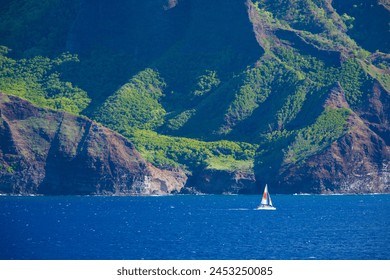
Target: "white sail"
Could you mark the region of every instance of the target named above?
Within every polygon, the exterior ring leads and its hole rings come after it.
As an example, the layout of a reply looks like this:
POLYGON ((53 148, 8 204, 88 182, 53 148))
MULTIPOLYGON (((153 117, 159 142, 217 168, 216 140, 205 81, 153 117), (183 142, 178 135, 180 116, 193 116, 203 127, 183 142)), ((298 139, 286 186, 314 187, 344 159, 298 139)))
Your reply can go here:
POLYGON ((277 209, 273 206, 271 198, 268 192, 268 186, 266 185, 264 189, 264 190, 261 202, 259 206, 256 208, 259 210, 275 210, 277 209))
POLYGON ((272 206, 273 206, 271 198, 271 197, 268 193, 269 201, 269 205, 272 206))
POLYGON ((266 185, 264 190, 262 199, 261 204, 262 205, 267 205, 269 204, 269 200, 268 189, 267 185, 266 185))

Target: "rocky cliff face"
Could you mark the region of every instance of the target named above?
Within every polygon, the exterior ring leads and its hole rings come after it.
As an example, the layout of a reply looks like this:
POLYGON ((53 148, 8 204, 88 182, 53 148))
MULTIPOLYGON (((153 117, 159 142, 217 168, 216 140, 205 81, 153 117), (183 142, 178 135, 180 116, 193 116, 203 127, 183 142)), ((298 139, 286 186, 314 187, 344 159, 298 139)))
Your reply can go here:
POLYGON ((194 176, 190 177, 186 185, 186 192, 194 193, 217 194, 252 194, 259 193, 260 191, 256 184, 256 180, 254 175, 236 171, 215 170, 211 169, 205 169, 195 173, 194 176))
POLYGON ((12 96, 0 94, 0 193, 25 194, 45 194, 50 195, 63 194, 105 194, 109 195, 148 194, 163 194, 179 192, 188 178, 182 171, 162 170, 156 168, 144 160, 129 141, 116 133, 100 125, 85 118, 59 112, 34 107, 28 102, 12 96))
MULTIPOLYGON (((347 122, 348 129, 346 134, 321 152, 312 156, 305 161, 294 165, 283 165, 276 171, 269 172, 266 176, 276 192, 281 193, 390 193, 390 152, 388 132, 385 128, 388 117, 384 116, 388 113, 389 95, 376 84, 366 107, 371 108, 369 116, 365 113, 359 116, 359 112, 352 111, 347 122)), ((349 108, 342 88, 338 84, 330 93, 323 107, 332 109, 349 108)))

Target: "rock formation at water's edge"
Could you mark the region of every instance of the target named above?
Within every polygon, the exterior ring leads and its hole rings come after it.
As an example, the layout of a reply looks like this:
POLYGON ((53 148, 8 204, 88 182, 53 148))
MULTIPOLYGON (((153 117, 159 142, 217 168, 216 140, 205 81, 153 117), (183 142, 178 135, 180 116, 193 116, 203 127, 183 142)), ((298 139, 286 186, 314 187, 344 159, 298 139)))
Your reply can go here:
POLYGON ((188 178, 181 170, 161 170, 146 162, 130 142, 118 134, 84 117, 75 116, 70 114, 35 107, 28 102, 13 96, 0 94, 0 193, 13 194, 76 195, 90 195, 94 194, 117 195, 142 194, 141 195, 179 193, 188 178))

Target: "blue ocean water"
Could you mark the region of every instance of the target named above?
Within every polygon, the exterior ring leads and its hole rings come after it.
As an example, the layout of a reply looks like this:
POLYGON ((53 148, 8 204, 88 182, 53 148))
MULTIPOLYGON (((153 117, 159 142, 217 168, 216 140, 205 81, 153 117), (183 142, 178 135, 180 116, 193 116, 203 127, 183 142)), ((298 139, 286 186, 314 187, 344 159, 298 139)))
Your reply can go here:
POLYGON ((279 259, 283 260, 296 259, 390 259, 390 195, 301 196, 285 195, 273 195, 273 201, 277 211, 254 211, 261 198, 257 196, 187 196, 136 197, 14 197, 0 196, 0 259, 146 259, 279 259))

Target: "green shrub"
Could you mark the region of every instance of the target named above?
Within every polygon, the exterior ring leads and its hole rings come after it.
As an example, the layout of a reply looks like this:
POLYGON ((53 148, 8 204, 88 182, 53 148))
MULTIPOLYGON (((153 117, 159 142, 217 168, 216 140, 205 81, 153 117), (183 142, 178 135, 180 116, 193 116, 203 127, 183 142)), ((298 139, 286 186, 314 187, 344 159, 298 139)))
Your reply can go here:
POLYGON ((169 120, 167 125, 169 129, 173 130, 177 130, 184 126, 187 122, 196 112, 195 108, 191 110, 187 110, 182 112, 173 118, 169 120))
POLYGON ((278 129, 279 130, 283 129, 286 124, 287 124, 295 118, 300 111, 306 98, 306 95, 308 90, 306 86, 299 86, 296 91, 288 96, 283 106, 276 114, 278 129))
POLYGON ((159 102, 163 95, 163 91, 165 87, 165 83, 159 75, 157 71, 150 69, 146 69, 137 74, 127 83, 120 88, 116 93, 109 97, 97 111, 94 116, 96 120, 108 127, 125 135, 130 135, 134 129, 154 129, 160 126, 164 123, 164 118, 166 113, 164 108, 159 102))
POLYGON ((218 86, 221 82, 217 76, 217 75, 216 71, 214 71, 206 70, 206 73, 198 78, 197 82, 193 91, 193 95, 198 96, 202 96, 208 93, 218 86))
POLYGON ((242 163, 246 166, 248 162, 252 162, 258 146, 241 142, 223 141, 207 142, 181 137, 175 137, 160 135, 155 132, 144 130, 136 130, 130 138, 140 152, 150 161, 160 167, 169 166, 182 166, 188 170, 194 170, 198 168, 210 166, 212 167, 218 160, 220 169, 222 165, 227 170, 242 163))
POLYGON ((228 120, 229 124, 232 126, 250 116, 256 108, 267 99, 271 92, 271 86, 277 74, 277 62, 273 60, 265 60, 258 67, 247 69, 242 75, 242 83, 235 94, 234 99, 231 103, 225 114, 225 120, 228 120))
POLYGON ((357 107, 362 105, 364 101, 364 97, 369 89, 369 85, 371 82, 371 80, 364 71, 358 61, 353 59, 349 59, 342 64, 340 78, 340 83, 344 90, 346 98, 349 104, 353 107, 357 107))
POLYGON ((78 61, 77 57, 69 54, 64 54, 59 57, 54 59, 38 56, 28 59, 15 60, 7 57, 8 49, 3 46, 0 53, 0 90, 6 93, 15 95, 26 99, 38 106, 69 112, 75 114, 79 114, 90 104, 90 99, 85 91, 73 85, 69 82, 62 81, 61 76, 57 69, 61 65, 65 63, 78 61))
POLYGON ((288 148, 285 154, 284 162, 287 164, 299 162, 317 153, 338 139, 346 133, 348 129, 346 125, 348 116, 350 115, 350 109, 329 109, 327 108, 318 118, 314 124, 300 130, 297 134, 292 144, 288 146, 288 148))

